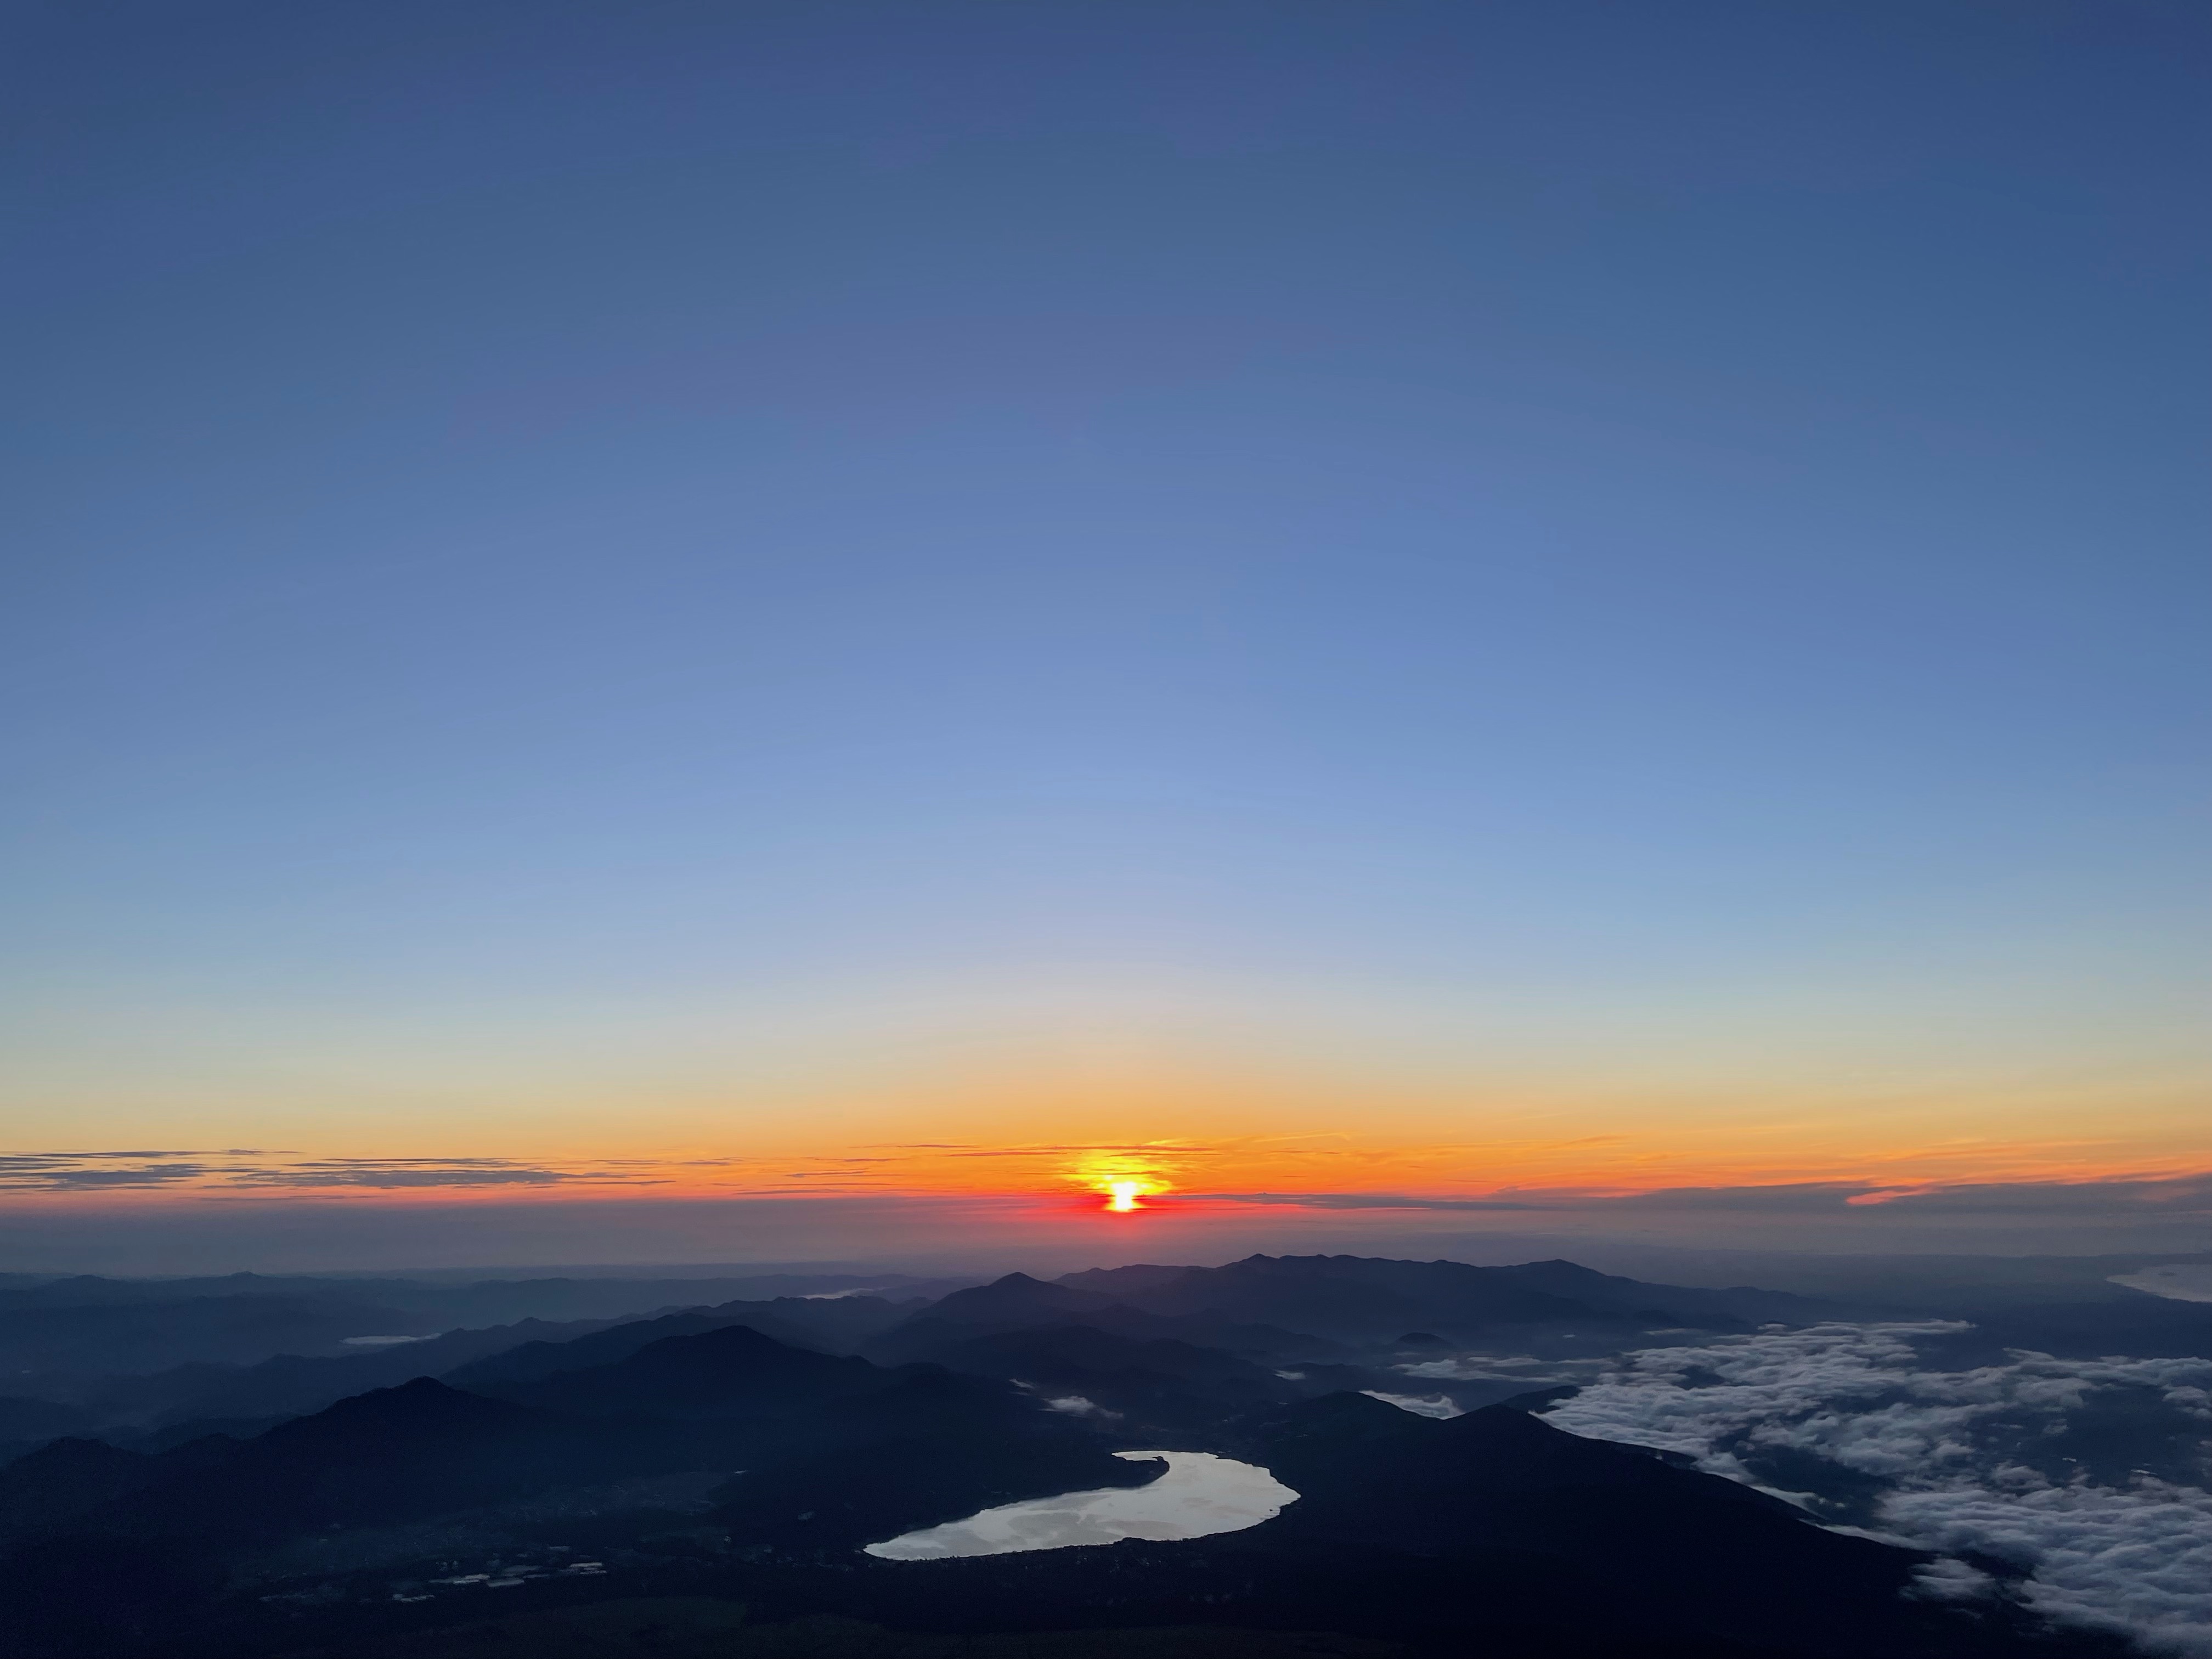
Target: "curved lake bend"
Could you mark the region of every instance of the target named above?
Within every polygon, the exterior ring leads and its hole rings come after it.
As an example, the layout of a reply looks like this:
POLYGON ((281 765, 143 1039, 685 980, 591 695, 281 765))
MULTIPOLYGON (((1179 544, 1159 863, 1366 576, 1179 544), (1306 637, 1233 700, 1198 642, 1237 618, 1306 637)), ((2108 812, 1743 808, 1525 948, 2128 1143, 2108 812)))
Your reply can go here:
POLYGON ((1128 1538, 1158 1540, 1184 1540, 1241 1530, 1270 1519, 1299 1496, 1261 1468, 1211 1454, 1164 1451, 1127 1451, 1115 1455, 1130 1460, 1163 1460, 1168 1471, 1144 1486, 1080 1492, 1000 1506, 968 1517, 865 1547, 866 1553, 890 1560, 928 1559, 1108 1544, 1128 1538))

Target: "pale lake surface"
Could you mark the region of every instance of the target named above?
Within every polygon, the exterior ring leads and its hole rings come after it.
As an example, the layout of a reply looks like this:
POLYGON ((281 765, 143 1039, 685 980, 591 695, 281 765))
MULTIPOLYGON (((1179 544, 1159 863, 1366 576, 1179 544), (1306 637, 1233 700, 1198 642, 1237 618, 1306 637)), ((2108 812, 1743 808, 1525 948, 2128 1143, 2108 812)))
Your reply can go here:
POLYGON ((1115 1455, 1129 1460, 1163 1460, 1168 1472, 1143 1487, 1079 1492, 999 1506, 974 1516, 865 1547, 866 1553, 887 1559, 915 1560, 1110 1544, 1128 1538, 1158 1540, 1184 1540, 1245 1529, 1273 1517, 1299 1496, 1263 1468, 1212 1454, 1164 1451, 1124 1451, 1115 1455))
POLYGON ((2140 1271, 2110 1277, 2110 1282, 2168 1298, 2192 1302, 2212 1303, 2212 1263, 2185 1263, 2156 1266, 2140 1271))

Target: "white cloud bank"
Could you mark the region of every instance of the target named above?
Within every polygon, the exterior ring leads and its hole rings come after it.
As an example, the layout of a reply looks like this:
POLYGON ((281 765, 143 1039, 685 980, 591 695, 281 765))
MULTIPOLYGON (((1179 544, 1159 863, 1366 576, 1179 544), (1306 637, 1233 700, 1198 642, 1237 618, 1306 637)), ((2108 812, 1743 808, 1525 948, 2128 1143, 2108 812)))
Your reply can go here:
MULTIPOLYGON (((2069 1469, 2054 1449, 2082 1443, 2082 1413, 2131 1407, 2156 1413, 2201 1459, 2212 1422, 2212 1361, 2181 1358, 2071 1360, 2014 1350, 2007 1364, 1948 1370, 1928 1367, 1915 1343, 1966 1328, 1953 1322, 1830 1324, 1626 1354, 1596 1382, 1543 1413, 1553 1425, 1577 1434, 1664 1448, 1695 1456, 1700 1467, 1820 1507, 1822 1498, 1773 1478, 1778 1466, 1814 1485, 1814 1474, 1832 1470, 1838 1486, 1865 1493, 1876 1534, 1928 1549, 1994 1556, 2031 1571, 2019 1588, 2031 1606, 2051 1617, 2124 1630, 2153 1650, 2212 1659, 2212 1502, 2199 1460, 2192 1480, 2144 1469, 2069 1469)), ((1924 1576, 1925 1594, 1958 1597, 1990 1588, 1972 1568, 1949 1564, 1924 1576)))

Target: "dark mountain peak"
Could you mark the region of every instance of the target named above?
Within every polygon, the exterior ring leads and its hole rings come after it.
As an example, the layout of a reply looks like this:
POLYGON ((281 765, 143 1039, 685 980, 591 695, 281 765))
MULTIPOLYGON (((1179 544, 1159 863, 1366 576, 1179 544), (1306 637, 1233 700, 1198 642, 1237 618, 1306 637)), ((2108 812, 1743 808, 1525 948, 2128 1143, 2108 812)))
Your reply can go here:
MULTIPOLYGON (((286 1421, 229 1449, 254 1462, 353 1463, 390 1455, 398 1448, 459 1447, 499 1438, 535 1421, 540 1414, 511 1403, 458 1390, 424 1376, 400 1385, 348 1397, 314 1414, 286 1421)), ((204 1443, 193 1443, 163 1455, 165 1465, 175 1468, 198 1447, 203 1462, 210 1456, 204 1443)))
POLYGON ((1494 1403, 1443 1421, 1440 1433, 1456 1442, 1531 1446, 1569 1443, 1589 1444, 1587 1437, 1571 1435, 1521 1408, 1494 1403))
POLYGON ((497 1429, 522 1414, 515 1406, 454 1389, 425 1376, 393 1387, 373 1390, 344 1399, 317 1413, 278 1425, 259 1438, 259 1443, 278 1449, 297 1449, 310 1444, 392 1435, 466 1435, 497 1429))
POLYGON ((1553 1258, 1538 1261, 1501 1266, 1479 1270, 1494 1273, 1551 1280, 1619 1285, 1641 1282, 1607 1274, 1568 1260, 1553 1258))
POLYGON ((671 1334, 647 1344, 628 1357, 600 1369, 608 1373, 627 1371, 632 1374, 712 1371, 726 1376, 835 1376, 872 1369, 866 1361, 824 1354, 812 1348, 797 1346, 745 1324, 731 1323, 690 1334, 671 1334))
POLYGON ((354 1417, 411 1415, 436 1410, 447 1401, 473 1401, 478 1399, 423 1375, 387 1388, 368 1391, 337 1402, 318 1416, 335 1421, 354 1417))
POLYGON ((331 1410, 339 1410, 349 1405, 380 1399, 397 1402, 441 1401, 450 1398, 470 1398, 463 1391, 453 1389, 428 1376, 421 1376, 387 1389, 373 1391, 333 1407, 331 1410))
POLYGON ((108 1480, 112 1477, 133 1475, 151 1467, 152 1461, 146 1454, 125 1449, 96 1439, 70 1437, 57 1439, 13 1461, 0 1470, 0 1495, 48 1483, 108 1480))
POLYGON ((761 1354, 798 1352, 788 1346, 749 1326, 732 1324, 702 1332, 688 1338, 672 1336, 662 1339, 662 1342, 688 1341, 697 1352, 761 1354))
POLYGON ((643 1413, 696 1419, 761 1411, 777 1412, 884 1386, 885 1373, 866 1361, 793 1346, 745 1325, 728 1324, 691 1334, 664 1336, 609 1363, 560 1371, 501 1389, 506 1396, 553 1408, 596 1415, 643 1413))
POLYGON ((1094 1268, 1061 1275, 1055 1282, 1080 1288, 1095 1288, 1111 1283, 1140 1283, 1155 1282, 1201 1269, 1187 1265, 1130 1264, 1114 1268, 1094 1268))
POLYGON ((702 1334, 726 1322, 721 1317, 695 1310, 646 1319, 630 1321, 579 1335, 520 1342, 441 1372, 444 1382, 465 1390, 504 1395, 518 1386, 541 1381, 562 1372, 578 1371, 614 1364, 666 1337, 702 1334))
POLYGON ((1041 1310, 1088 1310, 1107 1307, 1112 1299, 1096 1292, 1042 1281, 1017 1272, 987 1285, 953 1292, 933 1304, 918 1317, 964 1323, 983 1322, 1010 1316, 1024 1316, 1041 1310))
POLYGON ((1401 1332, 1419 1331, 1459 1341, 1497 1326, 1571 1322, 1571 1329, 1605 1317, 1587 1304, 1487 1269, 1443 1261, 1422 1262, 1344 1255, 1274 1256, 1261 1252, 1220 1267, 1193 1269, 1170 1277, 1117 1285, 1103 1277, 1091 1280, 1133 1308, 1167 1316, 1203 1316, 1242 1324, 1266 1325, 1338 1340, 1387 1341, 1401 1332))
POLYGON ((1800 1323, 1844 1311, 1837 1306, 1789 1294, 1745 1287, 1719 1290, 1652 1283, 1604 1273, 1570 1261, 1555 1259, 1479 1270, 1494 1280, 1584 1302, 1595 1309, 1629 1317, 1717 1329, 1744 1329, 1748 1322, 1774 1319, 1800 1323))
POLYGON ((1105 1293, 1129 1305, 1165 1316, 1202 1314, 1371 1342, 1406 1330, 1440 1334, 1448 1341, 1474 1340, 1498 1326, 1553 1324, 1583 1332, 1605 1325, 1682 1325, 1713 1330, 1745 1330, 1750 1322, 1777 1319, 1796 1323, 1838 1316, 1839 1307, 1781 1293, 1743 1289, 1720 1291, 1649 1283, 1608 1274, 1564 1259, 1486 1267, 1443 1259, 1420 1261, 1340 1255, 1268 1255, 1261 1252, 1215 1268, 1103 1270, 1066 1278, 1063 1286, 1105 1293))
POLYGON ((652 1423, 592 1422, 458 1390, 429 1377, 348 1398, 313 1416, 284 1423, 243 1443, 197 1443, 160 1456, 161 1479, 94 1516, 143 1533, 236 1547, 332 1527, 386 1523, 499 1503, 552 1486, 680 1466, 687 1453, 679 1436, 652 1423))
POLYGON ((1460 1265, 1438 1262, 1417 1262, 1389 1258, 1373 1258, 1346 1255, 1270 1255, 1257 1254, 1212 1271, 1227 1276, 1265 1275, 1270 1278, 1303 1279, 1329 1278, 1386 1276, 1432 1267, 1460 1265))

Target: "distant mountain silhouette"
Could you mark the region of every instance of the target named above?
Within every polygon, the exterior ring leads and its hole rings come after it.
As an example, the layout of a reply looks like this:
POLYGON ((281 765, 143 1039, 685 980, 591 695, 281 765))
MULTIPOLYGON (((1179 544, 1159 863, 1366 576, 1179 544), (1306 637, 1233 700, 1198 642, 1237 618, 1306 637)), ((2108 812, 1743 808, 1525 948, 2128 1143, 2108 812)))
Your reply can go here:
MULTIPOLYGON (((844 1352, 868 1335, 897 1322, 921 1304, 856 1296, 830 1299, 782 1298, 767 1302, 735 1302, 637 1320, 521 1321, 504 1326, 457 1329, 411 1342, 319 1355, 282 1353, 245 1365, 201 1361, 135 1376, 76 1382, 65 1389, 73 1401, 0 1399, 0 1457, 27 1451, 60 1434, 97 1432, 127 1437, 141 1446, 173 1443, 196 1423, 205 1432, 312 1413, 350 1395, 431 1375, 470 1390, 611 1361, 664 1336, 744 1323, 793 1346, 844 1352), (602 1332, 607 1340, 591 1348, 570 1348, 577 1339, 602 1332)), ((148 1311, 138 1304, 81 1310, 87 1318, 137 1320, 148 1311)), ((289 1307, 285 1300, 257 1290, 232 1313, 289 1307)), ((360 1308, 344 1313, 343 1329, 367 1322, 360 1308)))
POLYGON ((161 1475, 163 1467, 153 1457, 91 1439, 63 1437, 0 1468, 0 1543, 41 1536, 64 1528, 100 1506, 145 1488, 161 1475))
POLYGON ((1056 1397, 1060 1409, 1078 1413, 1093 1407, 1119 1418, 1121 1431, 1141 1437, 1146 1429, 1177 1437, 1206 1429, 1229 1415, 1270 1402, 1293 1399, 1309 1390, 1279 1377, 1274 1370, 1234 1354, 1172 1338, 1129 1338, 1092 1326, 1062 1326, 999 1333, 945 1344, 934 1352, 937 1362, 955 1371, 1015 1381, 1050 1400, 1056 1397))
POLYGON ((580 1321, 561 1323, 529 1320, 505 1326, 457 1330, 404 1344, 353 1350, 338 1356, 277 1355, 245 1366, 197 1364, 126 1379, 104 1379, 92 1389, 102 1422, 125 1433, 166 1430, 193 1420, 275 1418, 310 1414, 349 1396, 429 1376, 441 1376, 470 1362, 531 1343, 559 1344, 606 1328, 612 1321, 580 1321))
MULTIPOLYGON (((955 1286, 887 1274, 876 1283, 848 1275, 647 1279, 598 1276, 432 1284, 401 1279, 319 1278, 240 1273, 215 1277, 160 1279, 0 1278, 0 1375, 46 1382, 143 1375, 191 1365, 250 1365, 279 1355, 361 1358, 348 1340, 362 1336, 430 1335, 532 1321, 609 1322, 709 1307, 734 1313, 774 1315, 819 1346, 843 1352, 920 1304, 920 1294, 955 1286), (828 1296, 790 1294, 817 1288, 828 1296)), ((190 1415, 257 1415, 214 1401, 204 1407, 138 1392, 124 1413, 180 1410, 190 1415)), ((487 1351, 446 1357, 446 1368, 487 1351)))
POLYGON ((931 1304, 924 1316, 934 1321, 962 1326, 977 1333, 1030 1327, 1042 1318, 1060 1318, 1105 1310, 1124 1299, 1038 1279, 1017 1271, 985 1285, 956 1291, 931 1304))
POLYGON ((1807 1299, 1757 1291, 1718 1291, 1644 1284, 1559 1261, 1508 1267, 1482 1267, 1448 1261, 1416 1262, 1349 1256, 1274 1257, 1259 1255, 1216 1268, 1142 1266, 1071 1273, 1057 1284, 1077 1293, 1106 1296, 1132 1308, 1164 1316, 1199 1316, 1278 1325, 1357 1343, 1385 1343, 1410 1330, 1462 1341, 1480 1340, 1492 1332, 1537 1327, 1620 1334, 1658 1323, 1725 1331, 1745 1330, 1757 1320, 1832 1316, 1831 1309, 1807 1299))
MULTIPOLYGON (((654 1343, 670 1337, 702 1334, 744 1322, 701 1310, 621 1323, 574 1337, 523 1341, 436 1374, 448 1385, 471 1391, 505 1395, 568 1371, 580 1371, 620 1362, 654 1343)), ((766 1329, 752 1323, 747 1327, 787 1346, 815 1350, 802 1333, 766 1329)))
POLYGON ((1128 1299, 1014 1273, 984 1285, 952 1293, 864 1343, 860 1352, 885 1364, 940 1358, 959 1344, 1003 1333, 1080 1325, 1136 1340, 1175 1340, 1243 1355, 1293 1359, 1331 1356, 1340 1352, 1338 1345, 1324 1337, 1269 1324, 1241 1322, 1209 1310, 1185 1315, 1164 1314, 1136 1305, 1128 1299))
MULTIPOLYGON (((505 1397, 580 1415, 647 1413, 673 1419, 731 1416, 747 1412, 780 1413, 886 1385, 888 1374, 866 1361, 794 1347, 744 1325, 729 1324, 661 1336, 607 1364, 590 1365, 591 1352, 581 1352, 585 1368, 559 1370, 537 1380, 483 1384, 505 1397)), ((635 1328, 625 1327, 563 1346, 605 1348, 635 1328)), ((688 1316, 672 1322, 652 1322, 652 1327, 692 1322, 688 1316)), ((532 1353, 532 1366, 551 1357, 532 1353)))
POLYGON ((96 1530, 133 1534, 264 1540, 326 1527, 382 1523, 506 1500, 523 1493, 620 1475, 684 1467, 689 1456, 673 1427, 652 1422, 601 1425, 459 1391, 428 1378, 352 1398, 245 1442, 199 1441, 159 1455, 160 1475, 128 1498, 103 1505, 88 1517, 96 1530))
POLYGON ((35 1283, 0 1285, 0 1310, 43 1308, 141 1305, 258 1296, 295 1301, 307 1299, 374 1304, 381 1299, 377 1292, 390 1282, 319 1279, 241 1272, 226 1275, 162 1279, 122 1279, 88 1274, 42 1279, 35 1283))
POLYGON ((1498 1279, 1565 1297, 1595 1309, 1644 1318, 1656 1316, 1707 1329, 1728 1329, 1741 1324, 1772 1322, 1809 1323, 1826 1319, 1863 1316, 1870 1310, 1863 1304, 1743 1286, 1714 1289, 1656 1284, 1603 1273, 1568 1261, 1557 1259, 1538 1262, 1473 1269, 1498 1279))
POLYGON ((81 1376, 149 1371, 190 1363, 249 1363, 277 1352, 339 1353, 347 1338, 364 1334, 428 1333, 437 1328, 401 1310, 352 1301, 258 1293, 153 1301, 101 1301, 82 1305, 27 1304, 0 1309, 0 1370, 11 1373, 59 1372, 81 1376))
POLYGON ((99 1416, 79 1404, 27 1396, 0 1395, 0 1464, 35 1449, 58 1437, 88 1433, 101 1425, 99 1416))

